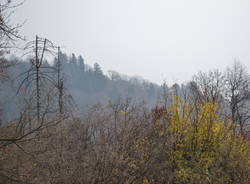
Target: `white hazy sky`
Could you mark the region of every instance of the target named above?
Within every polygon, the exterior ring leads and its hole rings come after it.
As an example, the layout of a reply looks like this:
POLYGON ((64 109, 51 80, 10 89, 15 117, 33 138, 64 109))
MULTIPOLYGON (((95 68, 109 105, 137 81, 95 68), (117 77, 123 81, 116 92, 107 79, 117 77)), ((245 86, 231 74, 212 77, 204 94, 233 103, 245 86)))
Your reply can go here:
POLYGON ((138 75, 144 78, 159 84, 165 80, 170 83, 175 82, 182 82, 186 81, 199 70, 206 71, 217 68, 223 69, 228 65, 232 63, 234 59, 238 59, 250 70, 250 0, 26 0, 23 6, 19 7, 15 15, 14 20, 18 22, 27 20, 21 31, 28 39, 34 38, 36 34, 42 37, 46 37, 55 43, 64 47, 64 52, 80 54, 85 58, 86 63, 92 64, 97 61, 105 71, 110 70, 115 70, 121 73, 131 75, 138 75))

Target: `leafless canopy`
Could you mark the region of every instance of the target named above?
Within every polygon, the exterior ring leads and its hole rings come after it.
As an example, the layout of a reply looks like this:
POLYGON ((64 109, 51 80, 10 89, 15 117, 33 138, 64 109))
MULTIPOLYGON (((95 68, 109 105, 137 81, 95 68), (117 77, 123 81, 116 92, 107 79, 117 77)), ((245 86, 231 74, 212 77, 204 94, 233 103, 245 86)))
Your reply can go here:
POLYGON ((14 46, 14 42, 19 39, 23 39, 21 35, 19 33, 19 28, 23 25, 21 24, 12 24, 10 20, 10 19, 16 8, 20 6, 23 3, 15 3, 14 1, 10 0, 0 0, 0 50, 2 55, 4 51, 5 53, 7 48, 8 49, 14 46))

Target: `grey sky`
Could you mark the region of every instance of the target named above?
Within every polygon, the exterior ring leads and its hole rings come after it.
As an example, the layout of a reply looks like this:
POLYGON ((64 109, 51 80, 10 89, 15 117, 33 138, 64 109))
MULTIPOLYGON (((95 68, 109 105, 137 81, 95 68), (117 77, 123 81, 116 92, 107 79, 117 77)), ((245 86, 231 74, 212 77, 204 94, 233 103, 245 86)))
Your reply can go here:
POLYGON ((207 71, 216 68, 222 69, 233 62, 234 58, 238 59, 250 69, 250 0, 26 0, 25 4, 19 8, 15 15, 15 21, 19 21, 28 20, 22 29, 22 34, 31 40, 37 34, 42 37, 46 37, 57 44, 65 46, 64 51, 68 53, 72 52, 83 55, 87 63, 92 64, 97 61, 102 67, 104 71, 111 70, 130 75, 138 75, 144 78, 159 84, 165 79, 168 83, 186 81, 195 73, 199 70, 207 71))

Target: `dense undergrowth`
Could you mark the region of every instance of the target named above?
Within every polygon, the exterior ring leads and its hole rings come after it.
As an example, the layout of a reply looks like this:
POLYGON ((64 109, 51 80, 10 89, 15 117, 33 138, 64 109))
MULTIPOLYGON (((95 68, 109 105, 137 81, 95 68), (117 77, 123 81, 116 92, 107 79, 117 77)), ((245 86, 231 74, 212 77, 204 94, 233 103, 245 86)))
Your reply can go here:
MULTIPOLYGON (((143 104, 132 104, 132 102, 121 102, 104 107, 100 105, 93 106, 83 118, 74 119, 70 118, 63 120, 55 126, 42 130, 37 137, 28 137, 16 144, 5 145, 0 148, 0 183, 99 183, 122 183, 126 184, 169 183, 183 184, 187 183, 214 184, 229 183, 246 184, 249 180, 249 168, 250 152, 249 141, 240 134, 236 125, 232 123, 229 117, 223 116, 223 112, 218 103, 192 103, 175 96, 169 107, 157 106, 149 112, 143 104)), ((15 133, 15 123, 8 123, 1 127, 0 136, 3 132, 15 133)))

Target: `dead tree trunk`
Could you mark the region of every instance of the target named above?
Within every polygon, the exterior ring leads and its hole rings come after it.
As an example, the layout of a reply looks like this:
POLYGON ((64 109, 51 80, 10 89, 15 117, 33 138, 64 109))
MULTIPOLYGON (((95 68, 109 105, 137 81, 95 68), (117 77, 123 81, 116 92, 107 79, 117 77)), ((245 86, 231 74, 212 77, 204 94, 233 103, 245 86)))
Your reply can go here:
POLYGON ((37 109, 37 120, 39 124, 40 120, 40 86, 39 71, 39 64, 40 66, 38 55, 38 36, 36 36, 36 59, 35 57, 36 63, 35 61, 36 66, 35 64, 36 70, 36 93, 37 109))
POLYGON ((59 96, 58 98, 59 112, 61 116, 63 113, 63 81, 61 77, 62 69, 60 58, 60 47, 58 47, 58 69, 57 67, 58 71, 57 70, 58 74, 58 88, 59 96))

